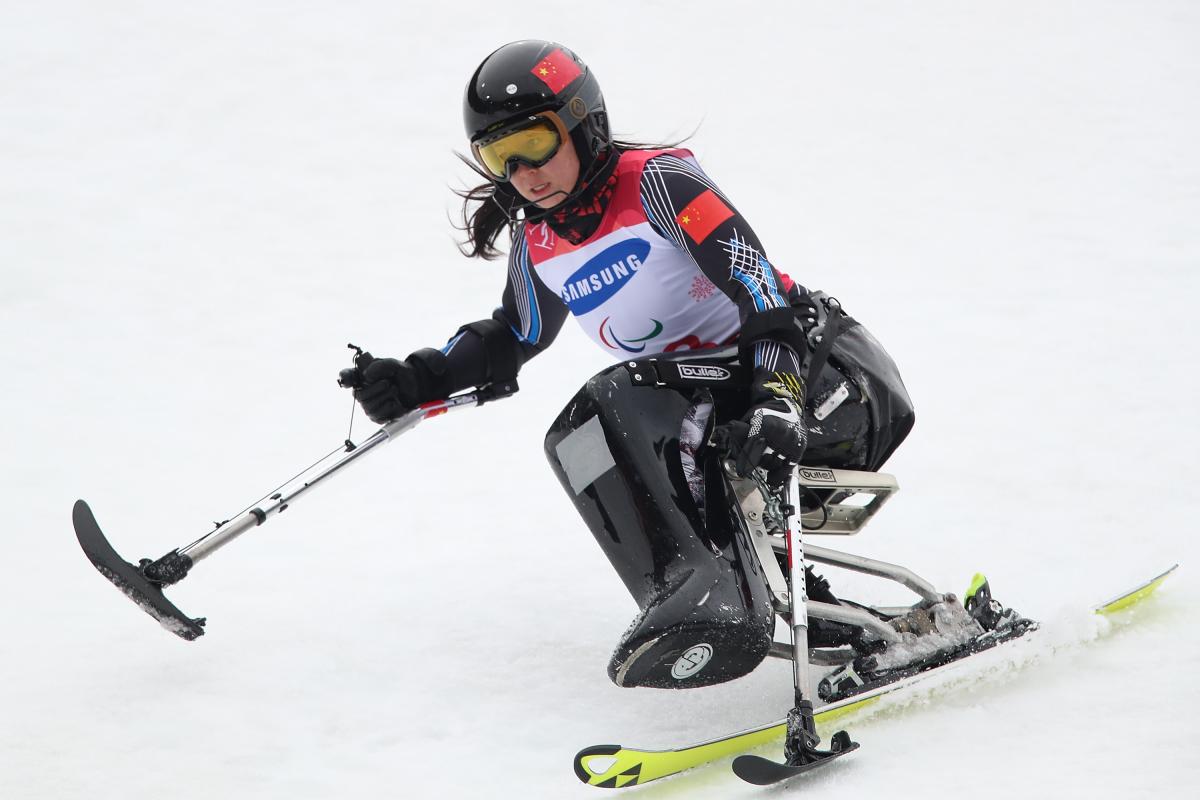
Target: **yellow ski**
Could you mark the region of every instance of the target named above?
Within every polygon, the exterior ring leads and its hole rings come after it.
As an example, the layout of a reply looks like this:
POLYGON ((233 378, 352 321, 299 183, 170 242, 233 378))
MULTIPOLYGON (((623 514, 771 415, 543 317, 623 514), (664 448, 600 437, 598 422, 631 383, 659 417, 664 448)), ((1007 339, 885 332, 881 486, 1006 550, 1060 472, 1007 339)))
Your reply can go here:
MULTIPOLYGON (((782 719, 762 726, 682 748, 663 750, 648 750, 612 745, 599 745, 586 748, 575 755, 574 768, 580 780, 589 785, 604 788, 622 788, 645 783, 751 750, 782 738, 786 731, 786 721, 782 719)), ((879 701, 883 696, 894 693, 964 662, 967 658, 925 671, 846 699, 826 705, 816 711, 815 718, 818 725, 825 725, 857 712, 879 701)), ((1094 613, 1108 616, 1125 610, 1147 598, 1179 567, 1176 563, 1166 571, 1135 587, 1093 607, 1094 613)), ((1024 637, 1017 637, 997 646, 1001 647, 1024 637)))

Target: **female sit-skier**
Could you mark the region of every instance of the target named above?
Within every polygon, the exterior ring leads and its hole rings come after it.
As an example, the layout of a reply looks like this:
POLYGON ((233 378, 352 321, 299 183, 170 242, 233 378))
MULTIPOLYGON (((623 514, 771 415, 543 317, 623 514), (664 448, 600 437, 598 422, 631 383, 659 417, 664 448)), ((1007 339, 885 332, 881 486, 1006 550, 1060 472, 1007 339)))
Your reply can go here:
MULTIPOLYGON (((559 479, 641 610, 612 656, 608 674, 618 685, 685 688, 729 680, 751 672, 765 657, 773 639, 774 613, 754 557, 738 542, 720 470, 727 457, 739 476, 762 470, 764 489, 781 486, 798 463, 876 471, 909 433, 914 412, 894 363, 875 339, 828 296, 807 290, 771 264, 755 231, 685 149, 630 144, 613 138, 597 78, 570 49, 547 41, 518 41, 495 50, 475 71, 465 90, 464 121, 476 169, 487 182, 464 193, 465 255, 493 259, 500 233, 509 230, 508 281, 492 318, 463 325, 441 349, 420 349, 403 360, 377 358, 341 375, 369 417, 379 423, 463 389, 512 379, 524 364, 551 344, 569 314, 618 363, 590 379, 555 420, 546 438, 546 453, 559 479), (699 641, 709 646, 703 665, 679 669, 680 656, 699 641)), ((813 647, 860 643, 861 628, 814 620, 810 632, 813 647)), ((825 581, 808 573, 809 597, 837 604, 825 581)))

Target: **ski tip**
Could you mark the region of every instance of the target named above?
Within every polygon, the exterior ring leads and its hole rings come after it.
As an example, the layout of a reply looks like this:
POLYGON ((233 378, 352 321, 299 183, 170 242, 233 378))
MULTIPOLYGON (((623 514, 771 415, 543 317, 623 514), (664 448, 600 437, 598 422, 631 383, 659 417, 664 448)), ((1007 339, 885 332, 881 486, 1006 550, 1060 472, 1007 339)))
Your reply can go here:
POLYGON ((80 520, 90 518, 94 520, 94 517, 88 504, 83 499, 77 499, 73 505, 72 512, 72 520, 76 528, 78 528, 80 520))
POLYGON ((1175 563, 1163 572, 1131 590, 1116 596, 1094 608, 1094 612, 1101 615, 1110 615, 1124 610, 1142 601, 1154 593, 1164 581, 1178 569, 1180 563, 1175 563))
POLYGON ((769 785, 780 780, 774 776, 777 772, 779 767, 786 766, 760 756, 752 755, 742 755, 735 758, 732 764, 732 769, 736 776, 749 783, 756 785, 769 785))
POLYGON ((639 783, 643 766, 639 759, 630 759, 630 754, 624 753, 624 747, 617 745, 596 745, 584 749, 575 755, 574 769, 578 778, 587 785, 602 788, 622 788, 639 783))
POLYGON ((80 499, 74 503, 72 510, 72 525, 78 541, 90 558, 92 558, 92 549, 88 542, 98 536, 103 537, 94 514, 89 505, 84 500, 80 499))

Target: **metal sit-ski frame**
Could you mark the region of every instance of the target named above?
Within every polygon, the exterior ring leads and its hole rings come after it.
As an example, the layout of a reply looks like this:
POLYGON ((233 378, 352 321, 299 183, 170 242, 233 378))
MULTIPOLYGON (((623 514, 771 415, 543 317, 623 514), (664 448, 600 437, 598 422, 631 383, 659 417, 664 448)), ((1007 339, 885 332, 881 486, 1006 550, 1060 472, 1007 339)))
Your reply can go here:
MULTIPOLYGON (((860 531, 899 488, 895 477, 889 474, 854 470, 801 467, 797 469, 801 505, 800 522, 804 535, 853 535, 860 531), (808 508, 813 497, 820 502, 808 508)), ((881 618, 901 615, 920 605, 941 602, 945 597, 933 585, 903 566, 806 543, 803 554, 806 560, 895 581, 915 593, 919 599, 911 606, 870 606, 877 614, 849 605, 835 605, 812 600, 807 600, 807 612, 810 617, 862 627, 873 637, 888 642, 899 641, 899 634, 881 618)), ((770 508, 758 482, 727 473, 778 612, 786 613, 789 608, 789 587, 777 554, 786 558, 787 546, 786 530, 779 529, 780 515, 770 508)), ((819 665, 833 665, 843 663, 853 656, 850 652, 810 649, 810 662, 819 665)), ((793 651, 787 644, 776 643, 769 654, 791 660, 793 651)))

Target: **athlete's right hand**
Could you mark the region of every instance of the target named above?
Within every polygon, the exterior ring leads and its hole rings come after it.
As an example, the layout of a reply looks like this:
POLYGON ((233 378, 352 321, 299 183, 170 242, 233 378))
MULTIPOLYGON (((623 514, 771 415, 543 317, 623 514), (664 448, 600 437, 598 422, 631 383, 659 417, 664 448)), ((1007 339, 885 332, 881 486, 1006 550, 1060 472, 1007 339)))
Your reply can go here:
POLYGON ((741 419, 727 423, 725 440, 737 474, 746 477, 756 468, 766 471, 769 485, 782 486, 790 477, 791 471, 801 460, 807 444, 807 435, 803 415, 805 389, 803 380, 789 371, 772 372, 757 368, 751 394, 752 406, 741 419))
POLYGON ((390 358, 370 359, 366 365, 343 370, 338 379, 341 385, 354 388, 354 397, 361 405, 365 414, 375 423, 382 424, 396 418, 419 405, 419 381, 413 365, 390 358))

